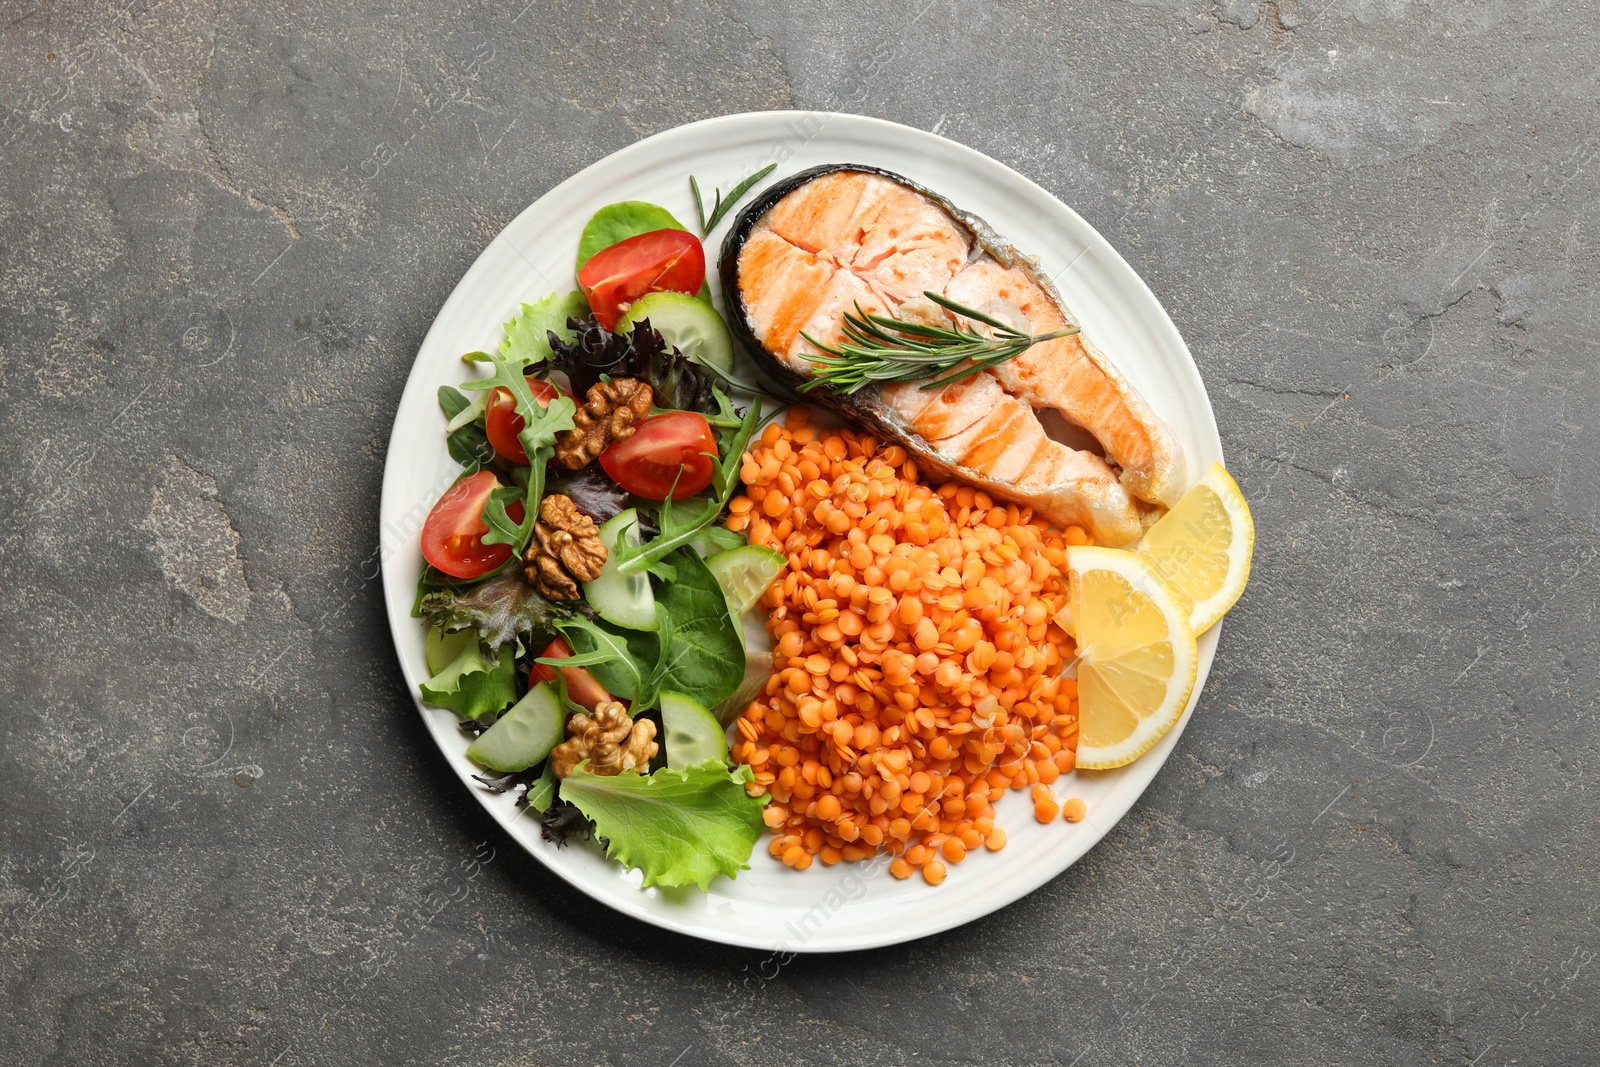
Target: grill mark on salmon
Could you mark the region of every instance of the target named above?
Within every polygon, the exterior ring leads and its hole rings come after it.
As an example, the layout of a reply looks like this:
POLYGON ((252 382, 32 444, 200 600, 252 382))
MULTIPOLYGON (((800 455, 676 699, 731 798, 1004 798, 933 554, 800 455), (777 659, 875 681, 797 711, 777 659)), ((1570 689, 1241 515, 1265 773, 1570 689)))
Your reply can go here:
MULTIPOLYGON (((1046 282, 976 219, 891 176, 846 167, 783 182, 746 209, 728 240, 722 264, 725 292, 738 295, 738 329, 795 384, 809 377, 817 350, 800 333, 832 345, 842 338, 842 317, 858 305, 866 312, 894 315, 901 305, 930 290, 1003 317, 1026 318, 1036 334, 1062 328, 1071 321, 1046 282)), ((1083 525, 1103 544, 1130 543, 1183 488, 1181 456, 1171 435, 1103 355, 1079 335, 1038 344, 1015 359, 942 389, 924 390, 919 383, 890 384, 845 397, 824 388, 812 396, 903 441, 923 464, 1033 508, 1053 521, 1083 525), (1051 408, 1101 442, 1106 459, 1050 439, 1035 410, 1051 408)))

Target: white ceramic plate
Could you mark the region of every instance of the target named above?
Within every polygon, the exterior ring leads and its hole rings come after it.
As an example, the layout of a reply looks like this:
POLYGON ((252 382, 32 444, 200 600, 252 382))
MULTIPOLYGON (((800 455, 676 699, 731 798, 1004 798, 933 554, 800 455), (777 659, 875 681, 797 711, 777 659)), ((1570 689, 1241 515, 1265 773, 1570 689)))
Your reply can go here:
MULTIPOLYGON (((666 131, 613 154, 561 183, 524 211, 482 253, 444 305, 420 349, 399 407, 388 453, 381 504, 381 547, 387 608, 405 682, 414 695, 426 676, 423 626, 409 614, 421 558, 416 534, 430 506, 460 471, 445 448, 435 389, 473 376, 459 354, 495 346, 519 303, 575 287, 573 258, 581 228, 595 209, 613 201, 639 199, 661 204, 687 223, 695 217, 687 178, 725 189, 770 161, 779 163, 770 181, 814 165, 839 162, 877 165, 922 183, 981 216, 1024 251, 1035 254, 1087 331, 1180 437, 1194 473, 1223 456, 1207 394, 1184 342, 1156 298, 1116 251, 1084 220, 1029 179, 967 147, 919 130, 864 117, 811 112, 765 112, 715 118, 666 131)), ((668 929, 725 944, 806 952, 855 950, 900 943, 958 926, 1014 902, 1064 871, 1107 833, 1140 795, 1170 754, 1201 692, 1219 635, 1216 627, 1201 639, 1199 678, 1183 720, 1138 761, 1115 772, 1066 776, 1057 792, 1085 799, 1089 816, 1079 824, 1036 824, 1026 792, 1008 795, 997 807, 1010 842, 1002 852, 973 854, 938 887, 890 876, 885 863, 790 870, 768 857, 764 839, 737 880, 718 879, 706 895, 693 888, 640 890, 640 876, 607 861, 595 845, 557 848, 541 840, 537 819, 521 813, 510 794, 494 795, 478 787, 453 713, 417 704, 429 730, 462 783, 524 848, 573 886, 623 913, 668 929)), ((707 241, 708 261, 714 263, 731 217, 707 241)))

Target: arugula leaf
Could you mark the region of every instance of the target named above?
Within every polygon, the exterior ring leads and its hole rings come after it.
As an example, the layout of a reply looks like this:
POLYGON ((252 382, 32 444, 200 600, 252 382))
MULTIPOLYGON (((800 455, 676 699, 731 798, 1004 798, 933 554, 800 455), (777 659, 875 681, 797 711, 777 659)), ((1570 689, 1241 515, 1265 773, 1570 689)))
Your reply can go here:
POLYGON ((505 324, 505 337, 500 346, 500 357, 518 366, 547 362, 551 355, 549 335, 553 332, 566 341, 572 340, 572 332, 567 325, 568 319, 583 319, 589 315, 589 306, 582 292, 574 290, 564 295, 553 294, 534 304, 522 303, 520 313, 505 324))
POLYGON ((750 798, 744 787, 753 777, 748 765, 732 771, 718 759, 681 770, 661 769, 647 776, 630 773, 599 777, 582 764, 561 783, 561 795, 595 823, 595 833, 606 841, 608 857, 643 873, 643 887, 697 884, 704 892, 714 877, 723 873, 731 878, 744 868, 765 828, 761 813, 768 797, 750 798))
POLYGON ((705 554, 709 555, 713 553, 746 546, 749 542, 744 535, 728 529, 724 526, 710 525, 702 529, 700 539, 704 542, 708 550, 705 554))
POLYGON ((753 400, 738 430, 725 436, 719 443, 720 454, 711 484, 715 497, 668 502, 658 510, 660 532, 655 538, 636 547, 619 544, 617 548, 619 561, 618 572, 624 574, 647 570, 670 554, 700 538, 726 507, 738 485, 743 456, 761 420, 760 401, 753 400))
POLYGON ((475 391, 503 387, 509 391, 525 424, 519 438, 529 459, 527 487, 520 495, 525 503, 525 515, 522 523, 512 521, 506 510, 508 504, 519 496, 508 487, 492 492, 485 506, 484 520, 491 529, 481 538, 484 544, 510 544, 514 555, 520 555, 532 534, 543 493, 546 464, 554 453, 554 442, 559 434, 572 428, 576 407, 571 397, 560 393, 543 408, 534 400, 521 365, 501 354, 492 356, 489 361, 492 371, 489 375, 463 383, 462 388, 475 391))
POLYGON ((671 619, 670 633, 657 635, 665 642, 665 653, 650 676, 654 690, 672 690, 688 695, 708 708, 717 706, 737 689, 745 674, 745 652, 737 620, 732 618, 725 594, 705 564, 692 549, 681 549, 670 558, 678 574, 676 581, 664 584, 657 596, 657 607, 663 619, 671 619))
POLYGON ((471 585, 451 585, 449 579, 425 564, 423 576, 425 583, 430 571, 444 579, 444 583, 419 588, 419 597, 413 614, 428 617, 433 626, 448 630, 471 628, 494 650, 520 637, 526 645, 534 645, 554 634, 558 622, 567 617, 569 611, 544 597, 526 581, 515 564, 485 580, 471 585))
POLYGON ((497 713, 516 700, 514 656, 507 651, 501 651, 486 659, 479 641, 470 641, 452 662, 419 687, 424 701, 455 711, 462 718, 477 720, 488 714, 497 713))
POLYGON ((654 658, 654 636, 640 633, 625 634, 604 624, 580 615, 560 623, 558 628, 574 649, 575 656, 535 660, 551 666, 586 667, 609 692, 630 701, 636 701, 643 681, 641 662, 646 662, 645 655, 654 658))

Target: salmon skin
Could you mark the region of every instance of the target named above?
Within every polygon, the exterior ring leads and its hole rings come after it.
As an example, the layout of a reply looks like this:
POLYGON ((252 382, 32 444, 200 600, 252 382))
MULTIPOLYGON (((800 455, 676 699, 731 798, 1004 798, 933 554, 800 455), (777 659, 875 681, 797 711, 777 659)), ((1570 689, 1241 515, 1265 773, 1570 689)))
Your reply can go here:
MULTIPOLYGON (((1038 335, 1076 324, 1059 295, 1037 267, 977 217, 899 175, 871 167, 841 164, 814 168, 775 184, 744 208, 724 244, 719 270, 735 333, 774 377, 795 388, 811 379, 818 350, 807 337, 832 345, 842 339, 842 317, 859 306, 864 312, 949 325, 949 314, 921 294, 931 290, 1038 335)), ((960 479, 1027 506, 1053 521, 1081 525, 1105 545, 1129 543, 1185 490, 1183 456, 1173 435, 1104 355, 1080 333, 1034 345, 1010 361, 942 389, 925 390, 917 383, 888 384, 845 396, 825 386, 810 389, 808 396, 907 445, 925 471, 960 479), (1079 450, 1049 436, 1037 415, 1057 412, 1071 428, 1090 434, 1101 451, 1079 450)))

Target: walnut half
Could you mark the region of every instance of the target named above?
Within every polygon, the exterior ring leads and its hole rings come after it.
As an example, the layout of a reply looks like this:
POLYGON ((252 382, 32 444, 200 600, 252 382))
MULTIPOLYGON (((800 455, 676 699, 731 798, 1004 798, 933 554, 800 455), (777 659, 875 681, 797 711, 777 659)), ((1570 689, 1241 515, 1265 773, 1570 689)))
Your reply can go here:
POLYGON ((589 760, 589 770, 596 775, 611 776, 626 772, 643 773, 659 750, 654 722, 645 718, 634 722, 621 702, 605 701, 596 707, 592 718, 581 712, 573 714, 566 724, 568 739, 551 751, 551 767, 556 778, 564 779, 585 759, 589 760))
POLYGON ((524 557, 526 577, 542 594, 554 600, 574 600, 582 596, 579 583, 594 581, 599 575, 608 554, 597 527, 589 516, 578 510, 571 498, 562 494, 550 494, 542 500, 533 538, 524 557))
POLYGON ((580 469, 596 458, 613 441, 625 439, 633 434, 638 423, 648 416, 653 398, 652 388, 647 382, 633 378, 619 378, 595 383, 587 392, 585 403, 574 415, 574 429, 562 433, 557 440, 554 458, 569 470, 580 469))

